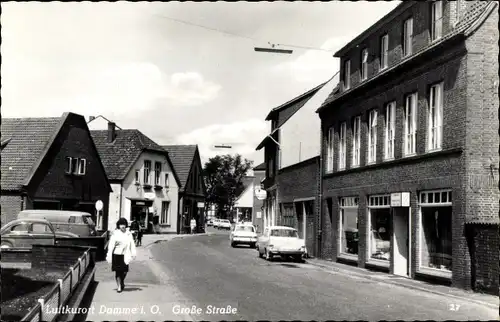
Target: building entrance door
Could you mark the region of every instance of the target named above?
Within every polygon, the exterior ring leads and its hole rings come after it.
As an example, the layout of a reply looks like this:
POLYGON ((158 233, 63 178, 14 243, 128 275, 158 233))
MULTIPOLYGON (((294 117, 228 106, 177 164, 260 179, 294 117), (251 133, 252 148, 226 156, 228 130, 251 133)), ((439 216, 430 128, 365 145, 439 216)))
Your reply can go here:
POLYGON ((411 219, 411 207, 398 207, 392 208, 393 220, 393 229, 392 244, 393 244, 391 257, 393 261, 393 274, 406 277, 409 277, 411 260, 410 255, 411 254, 410 249, 411 231, 410 227, 411 219))

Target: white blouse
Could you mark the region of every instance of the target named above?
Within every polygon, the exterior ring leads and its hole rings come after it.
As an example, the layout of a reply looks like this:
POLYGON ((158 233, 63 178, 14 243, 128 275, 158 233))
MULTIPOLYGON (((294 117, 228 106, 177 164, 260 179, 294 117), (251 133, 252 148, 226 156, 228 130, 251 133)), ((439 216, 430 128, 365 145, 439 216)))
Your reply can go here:
POLYGON ((130 233, 128 231, 124 233, 120 230, 115 230, 113 233, 113 237, 114 245, 110 245, 114 248, 113 254, 122 255, 124 254, 126 249, 129 244, 129 243, 133 243, 133 238, 130 233))

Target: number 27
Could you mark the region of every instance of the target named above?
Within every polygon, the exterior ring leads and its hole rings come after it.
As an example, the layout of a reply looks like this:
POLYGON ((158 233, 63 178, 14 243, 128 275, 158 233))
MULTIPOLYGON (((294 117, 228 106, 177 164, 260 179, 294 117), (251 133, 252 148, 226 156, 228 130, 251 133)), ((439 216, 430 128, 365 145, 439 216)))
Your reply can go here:
POLYGON ((449 306, 449 310, 454 311, 458 311, 460 307, 460 304, 450 304, 449 306))

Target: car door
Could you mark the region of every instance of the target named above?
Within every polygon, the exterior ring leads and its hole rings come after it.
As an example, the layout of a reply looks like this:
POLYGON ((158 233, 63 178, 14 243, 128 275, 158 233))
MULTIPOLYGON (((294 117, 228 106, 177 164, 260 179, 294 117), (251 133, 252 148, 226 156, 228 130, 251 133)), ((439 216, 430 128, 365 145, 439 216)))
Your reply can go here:
POLYGON ((25 223, 19 223, 14 225, 5 233, 1 236, 2 240, 11 243, 13 247, 30 247, 31 243, 31 238, 29 234, 29 224, 25 223))
POLYGON ((54 234, 50 226, 44 223, 32 223, 30 232, 31 238, 31 242, 32 242, 31 246, 35 244, 40 245, 53 245, 54 243, 54 234))

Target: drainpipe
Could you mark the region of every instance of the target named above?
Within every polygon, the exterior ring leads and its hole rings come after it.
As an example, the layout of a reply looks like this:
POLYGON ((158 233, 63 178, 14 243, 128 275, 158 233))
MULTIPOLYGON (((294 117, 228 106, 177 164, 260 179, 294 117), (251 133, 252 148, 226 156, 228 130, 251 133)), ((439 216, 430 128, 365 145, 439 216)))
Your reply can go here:
POLYGON ((318 221, 317 228, 317 236, 316 253, 316 257, 321 258, 322 244, 321 246, 322 240, 322 222, 323 216, 322 189, 323 167, 323 130, 320 125, 320 145, 319 162, 318 185, 319 190, 318 195, 319 203, 318 201, 319 211, 318 221))

